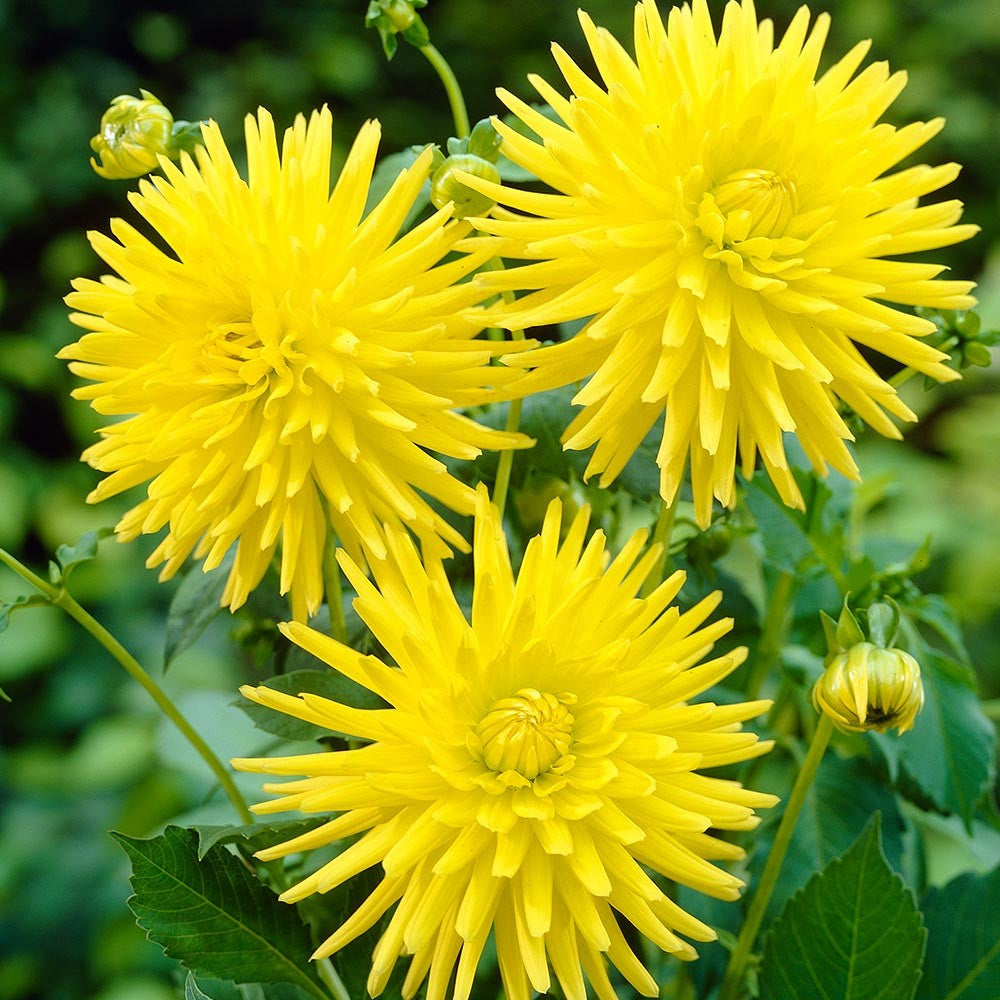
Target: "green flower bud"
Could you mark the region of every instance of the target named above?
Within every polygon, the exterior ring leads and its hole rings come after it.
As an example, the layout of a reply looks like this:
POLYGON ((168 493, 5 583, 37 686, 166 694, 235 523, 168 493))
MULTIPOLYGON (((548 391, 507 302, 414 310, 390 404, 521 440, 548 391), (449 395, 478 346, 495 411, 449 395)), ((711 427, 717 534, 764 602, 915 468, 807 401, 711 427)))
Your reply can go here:
POLYGON ((454 202, 454 215, 457 219, 486 215, 496 203, 494 199, 471 188, 455 175, 460 171, 499 184, 500 176, 496 165, 481 157, 466 153, 448 156, 431 177, 431 201, 438 209, 450 202, 454 202))
POLYGON ((139 98, 123 94, 115 98, 101 119, 100 132, 91 139, 91 147, 100 157, 100 165, 91 157, 91 165, 98 174, 107 179, 124 179, 142 176, 157 168, 159 155, 171 155, 171 137, 175 121, 169 111, 151 92, 143 89, 139 98))
POLYGON ((924 694, 919 665, 911 655, 897 648, 881 648, 869 642, 860 642, 830 659, 823 674, 813 687, 812 698, 815 708, 830 717, 838 728, 845 731, 887 730, 894 727, 901 733, 911 729, 924 703, 924 694))
POLYGON ((398 47, 397 34, 401 34, 406 41, 419 48, 429 44, 429 32, 415 9, 426 7, 427 0, 370 0, 365 19, 365 26, 378 29, 386 59, 392 59, 398 47))

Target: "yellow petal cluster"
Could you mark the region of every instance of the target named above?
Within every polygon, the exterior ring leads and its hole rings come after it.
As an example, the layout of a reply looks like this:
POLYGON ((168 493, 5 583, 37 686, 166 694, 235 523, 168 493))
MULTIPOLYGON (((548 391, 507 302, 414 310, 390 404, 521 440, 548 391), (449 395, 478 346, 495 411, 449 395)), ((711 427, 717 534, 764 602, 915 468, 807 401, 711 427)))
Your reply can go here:
POLYGON ((924 693, 919 665, 911 654, 896 648, 882 648, 868 642, 861 642, 834 657, 813 687, 812 698, 815 708, 830 717, 839 729, 859 732, 873 729, 882 732, 895 727, 901 735, 912 727, 924 704, 924 693))
POLYGON ((254 702, 368 742, 358 749, 290 757, 235 760, 236 768, 296 778, 264 787, 278 797, 256 810, 340 814, 315 830, 257 855, 268 860, 357 838, 281 897, 289 903, 332 890, 365 869, 381 865, 382 879, 366 901, 317 950, 316 957, 328 956, 383 920, 367 989, 375 997, 383 990, 400 956, 412 956, 401 994, 412 998, 426 978, 428 1000, 443 1000, 454 972, 454 1000, 466 1000, 490 932, 508 1000, 526 1000, 557 982, 567 1000, 586 1000, 585 978, 601 1000, 615 1000, 608 962, 643 996, 658 996, 658 986, 622 933, 622 919, 660 948, 681 958, 696 957, 690 940, 712 941, 715 931, 679 907, 664 890, 664 878, 724 900, 737 899, 742 882, 712 862, 741 858, 742 850, 717 836, 720 830, 749 830, 759 822, 753 811, 777 800, 700 771, 754 757, 771 748, 740 725, 766 708, 767 701, 721 705, 693 700, 729 674, 745 657, 745 650, 705 659, 732 621, 708 621, 720 597, 715 594, 682 613, 673 603, 684 577, 677 572, 645 598, 636 596, 660 553, 639 531, 610 561, 600 530, 587 539, 589 511, 578 513, 560 544, 560 501, 549 506, 542 531, 529 543, 517 577, 512 572, 499 514, 480 487, 474 537, 474 588, 470 621, 456 602, 440 559, 430 556, 422 566, 410 537, 390 528, 387 558, 371 561, 374 585, 347 556, 341 564, 360 594, 355 607, 397 666, 357 652, 299 623, 283 626, 290 639, 387 701, 382 710, 360 710, 311 694, 287 695, 263 687, 242 689, 254 702))
POLYGON ((794 432, 817 473, 830 466, 856 479, 844 409, 852 410, 884 436, 900 437, 892 418, 916 418, 862 353, 869 349, 942 381, 957 378, 942 353, 919 341, 935 327, 899 306, 970 307, 971 282, 936 279, 944 267, 904 257, 969 239, 978 227, 958 224, 961 203, 917 203, 957 177, 958 165, 895 167, 940 131, 942 119, 896 127, 880 121, 907 79, 880 62, 859 71, 871 43, 860 43, 816 79, 830 17, 800 8, 777 45, 770 20, 757 20, 752 0, 728 3, 717 35, 705 0, 671 9, 665 27, 653 0, 642 0, 634 15, 634 57, 584 13, 579 16, 601 80, 590 78, 558 45, 552 51, 571 94, 568 98, 540 77, 528 78, 557 121, 503 90, 500 97, 533 135, 496 121, 506 156, 536 175, 556 193, 523 192, 467 177, 466 182, 508 206, 477 222, 498 254, 530 263, 481 277, 484 288, 528 293, 490 319, 515 329, 593 317, 572 339, 518 356, 511 363, 535 369, 520 388, 526 393, 589 379, 573 400, 583 408, 563 435, 566 449, 595 449, 587 471, 610 483, 657 420, 664 420, 658 462, 662 497, 671 503, 689 466, 698 522, 709 524, 713 499, 732 505, 736 463, 750 476, 759 458, 786 504, 802 506, 782 436, 794 432))
POLYGON ((147 495, 116 526, 121 540, 169 529, 149 561, 168 579, 192 552, 210 570, 238 543, 223 602, 240 607, 279 552, 281 593, 290 591, 295 619, 314 613, 323 599, 322 556, 329 525, 356 561, 386 555, 383 523, 404 524, 428 544, 468 548, 461 535, 430 507, 421 492, 464 514, 473 512, 475 491, 453 478, 428 450, 468 460, 484 449, 525 446, 529 439, 481 427, 454 408, 480 404, 516 372, 489 365, 500 346, 475 338, 481 329, 469 315, 482 295, 465 279, 485 257, 451 253, 470 227, 452 220, 449 206, 395 239, 429 174, 430 149, 400 175, 379 203, 364 214, 381 131, 376 121, 363 125, 331 193, 332 118, 327 108, 294 122, 279 149, 272 117, 264 110, 246 119, 248 179, 240 177, 216 124, 203 127, 204 144, 178 166, 161 159, 162 176, 143 182, 129 200, 159 237, 152 240, 124 220, 112 220, 112 236, 89 234, 95 250, 117 274, 98 281, 79 278, 67 300, 86 335, 61 352, 74 372, 93 383, 73 393, 113 419, 83 458, 107 476, 88 498, 95 502, 147 481, 147 495))

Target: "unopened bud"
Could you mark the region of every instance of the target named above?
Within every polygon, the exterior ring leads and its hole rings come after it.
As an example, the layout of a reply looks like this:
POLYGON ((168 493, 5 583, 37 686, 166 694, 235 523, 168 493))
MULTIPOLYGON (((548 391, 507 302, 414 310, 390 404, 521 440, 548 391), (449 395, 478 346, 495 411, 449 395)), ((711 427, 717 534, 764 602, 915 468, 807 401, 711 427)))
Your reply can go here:
POLYGON ((140 98, 124 94, 115 98, 101 119, 100 132, 91 139, 91 147, 100 158, 100 165, 92 157, 91 164, 98 174, 107 179, 122 179, 142 176, 157 168, 159 155, 170 155, 174 119, 169 110, 150 92, 142 89, 140 98))
POLYGON ((911 655, 897 648, 882 648, 869 642, 860 642, 830 659, 823 674, 812 689, 812 701, 817 710, 829 716, 837 727, 843 730, 858 731, 874 730, 882 732, 894 727, 901 733, 911 729, 925 700, 919 665, 911 655))
POLYGON ((494 164, 480 157, 466 153, 448 157, 431 178, 431 202, 439 209, 449 202, 454 203, 454 216, 459 219, 485 215, 493 208, 496 201, 487 195, 473 189, 455 175, 460 171, 494 183, 500 183, 499 171, 494 164))

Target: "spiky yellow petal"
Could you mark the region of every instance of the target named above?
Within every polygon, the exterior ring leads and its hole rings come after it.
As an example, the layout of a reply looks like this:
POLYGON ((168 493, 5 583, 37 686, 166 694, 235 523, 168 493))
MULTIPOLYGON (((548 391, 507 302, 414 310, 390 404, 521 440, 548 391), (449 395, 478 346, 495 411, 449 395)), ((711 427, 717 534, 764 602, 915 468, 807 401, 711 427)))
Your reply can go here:
POLYGON ((400 175, 380 203, 364 214, 381 131, 376 121, 363 125, 331 194, 332 117, 326 107, 307 120, 300 115, 279 148, 272 117, 264 110, 246 120, 248 180, 240 178, 216 124, 203 127, 204 146, 176 166, 162 159, 163 176, 142 182, 131 203, 169 248, 165 251, 120 219, 112 223, 114 238, 92 233, 93 248, 121 276, 78 280, 67 300, 75 323, 90 332, 61 352, 74 372, 94 383, 75 391, 102 414, 126 418, 105 428, 83 458, 107 476, 89 496, 93 502, 148 481, 147 495, 116 526, 121 540, 169 529, 149 561, 168 579, 193 552, 210 570, 237 546, 223 602, 239 608, 280 551, 280 590, 291 593, 295 618, 316 612, 323 597, 322 554, 329 525, 356 561, 386 554, 383 523, 405 524, 426 543, 466 548, 465 540, 426 502, 423 493, 462 513, 472 513, 475 495, 427 451, 473 458, 484 448, 525 447, 528 439, 479 426, 454 410, 482 403, 517 373, 489 366, 498 346, 474 338, 481 330, 468 315, 482 293, 466 280, 484 256, 451 254, 470 228, 443 210, 395 239, 431 168, 430 149, 400 175))
POLYGON ((606 484, 615 478, 658 418, 665 422, 658 461, 662 497, 671 503, 689 468, 698 522, 709 524, 713 497, 731 506, 736 463, 751 475, 758 457, 787 504, 802 506, 782 437, 795 433, 817 473, 831 466, 853 479, 859 473, 845 442, 853 438, 839 411, 848 406, 883 435, 899 436, 891 419, 916 419, 858 350, 866 347, 942 381, 957 378, 943 353, 920 341, 934 326, 896 306, 970 307, 971 282, 937 280, 941 267, 893 258, 966 240, 978 227, 958 224, 962 205, 954 201, 918 206, 918 199, 954 180, 958 166, 892 168, 940 131, 940 120, 897 128, 879 121, 906 81, 877 63, 857 74, 867 42, 816 78, 829 18, 821 14, 809 29, 809 12, 802 7, 777 45, 769 20, 758 23, 752 0, 728 3, 717 36, 705 0, 671 9, 665 27, 653 0, 643 0, 635 10, 634 58, 583 12, 580 19, 602 82, 595 82, 557 46, 553 53, 572 94, 568 100, 536 76, 530 80, 560 119, 554 122, 504 90, 499 97, 536 137, 498 121, 505 154, 554 189, 555 193, 523 192, 472 178, 465 181, 504 206, 476 225, 490 237, 469 242, 529 263, 479 277, 484 289, 527 291, 517 302, 491 310, 491 321, 517 328, 593 317, 569 340, 508 359, 532 370, 519 389, 530 393, 590 378, 573 401, 583 408, 562 437, 567 449, 596 447, 587 470, 606 484))
POLYGON ((732 622, 708 622, 718 595, 681 614, 669 605, 684 580, 679 573, 644 598, 637 595, 659 552, 643 556, 645 533, 639 533, 609 560, 601 531, 587 539, 588 510, 579 513, 562 542, 559 500, 549 507, 542 532, 528 544, 519 574, 513 574, 499 514, 479 488, 474 541, 475 579, 470 621, 460 611, 435 554, 421 565, 410 537, 389 527, 385 559, 371 559, 374 584, 344 555, 341 563, 360 588, 356 607, 397 666, 362 656, 298 623, 284 627, 289 638, 390 702, 390 709, 358 710, 307 694, 296 697, 253 687, 243 693, 263 705, 373 742, 362 748, 284 758, 235 760, 237 769, 302 778, 264 787, 280 797, 263 810, 342 811, 342 816, 285 844, 268 848, 261 857, 275 858, 361 832, 362 837, 282 896, 290 902, 333 889, 365 867, 381 864, 385 878, 358 910, 319 947, 317 957, 329 956, 393 911, 374 952, 370 991, 383 988, 398 957, 413 956, 402 994, 409 997, 426 977, 430 999, 442 1000, 455 966, 454 1000, 466 1000, 485 940, 493 930, 506 995, 523 999, 557 981, 566 996, 586 1000, 585 979, 604 1000, 613 997, 608 961, 643 995, 656 996, 656 982, 627 945, 617 921, 624 918, 659 947, 684 959, 696 954, 682 936, 709 941, 715 932, 670 900, 650 871, 722 899, 736 899, 742 883, 713 862, 741 858, 740 848, 718 839, 718 831, 750 829, 773 798, 696 770, 751 758, 770 746, 741 731, 741 722, 767 709, 768 702, 727 705, 691 702, 742 662, 742 650, 701 662, 732 622))

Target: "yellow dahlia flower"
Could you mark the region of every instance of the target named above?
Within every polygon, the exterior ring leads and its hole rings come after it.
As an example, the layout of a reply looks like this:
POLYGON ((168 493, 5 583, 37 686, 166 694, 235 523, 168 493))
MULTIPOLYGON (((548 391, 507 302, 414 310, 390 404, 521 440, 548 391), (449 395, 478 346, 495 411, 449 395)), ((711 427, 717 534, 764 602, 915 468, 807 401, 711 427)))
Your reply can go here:
POLYGON ((522 391, 542 390, 590 377, 573 401, 583 407, 562 439, 566 448, 596 447, 587 471, 610 483, 660 415, 665 417, 658 462, 662 497, 672 502, 689 462, 698 521, 709 523, 713 496, 732 505, 737 449, 745 475, 752 474, 758 454, 786 504, 803 503, 787 462, 781 433, 794 432, 818 473, 829 465, 856 479, 858 470, 844 442, 853 438, 840 412, 843 403, 885 436, 900 437, 890 417, 916 419, 858 349, 863 346, 942 381, 957 378, 942 353, 919 341, 935 327, 896 306, 969 307, 971 282, 932 280, 945 268, 899 258, 968 239, 978 227, 957 224, 961 203, 949 201, 918 207, 918 199, 956 178, 957 164, 889 171, 940 131, 942 119, 897 128, 879 120, 907 80, 878 62, 855 75, 870 45, 864 41, 815 79, 830 18, 823 13, 809 31, 809 11, 801 7, 777 46, 770 21, 757 22, 752 0, 727 5, 717 39, 705 0, 670 11, 665 29, 653 0, 636 8, 634 61, 610 34, 579 15, 602 82, 591 79, 556 45, 552 51, 573 96, 568 99, 537 76, 530 81, 560 120, 553 121, 503 90, 499 97, 539 138, 528 138, 498 121, 504 153, 557 192, 523 192, 468 178, 467 182, 510 208, 478 222, 500 255, 535 262, 479 279, 489 290, 531 290, 499 318, 512 328, 594 317, 572 340, 520 355, 510 363, 534 367, 522 391))
POLYGON ((428 1000, 443 999, 457 961, 454 998, 465 1000, 491 929, 507 998, 518 1000, 549 991, 551 967, 568 1000, 585 1000, 584 974, 600 998, 614 999, 606 959, 644 996, 657 996, 659 987, 622 935, 617 914, 662 949, 687 959, 697 953, 680 935, 702 941, 714 940, 714 932, 674 903, 651 872, 722 899, 736 899, 742 882, 711 863, 742 857, 741 849, 717 837, 718 830, 748 830, 758 823, 752 809, 773 805, 775 798, 697 771, 757 756, 771 747, 740 727, 769 703, 690 703, 744 660, 745 650, 702 662, 732 621, 705 623, 718 602, 718 593, 683 614, 670 605, 684 579, 678 572, 643 599, 636 596, 658 555, 658 545, 643 554, 646 533, 638 532, 609 564, 601 531, 585 543, 589 512, 579 512, 560 546, 560 502, 550 504, 541 534, 531 541, 515 579, 498 513, 480 488, 474 536, 475 583, 470 624, 457 604, 440 560, 432 555, 422 566, 409 536, 390 528, 388 557, 371 563, 377 588, 348 557, 341 563, 360 594, 355 606, 399 667, 359 653, 301 624, 283 626, 287 637, 389 702, 385 710, 361 711, 308 693, 295 697, 261 687, 242 689, 252 701, 369 742, 364 748, 291 757, 235 760, 237 769, 304 777, 264 787, 280 797, 256 808, 266 814, 292 809, 341 815, 307 834, 258 854, 267 860, 361 836, 281 897, 290 903, 331 890, 370 866, 382 865, 383 881, 314 955, 328 957, 393 911, 375 948, 368 988, 374 997, 383 990, 399 956, 413 955, 402 994, 409 999, 429 975, 428 1000))
POLYGON ((168 252, 122 220, 112 220, 113 238, 93 232, 91 244, 119 276, 74 281, 72 321, 90 332, 61 352, 75 373, 95 383, 74 391, 102 414, 125 418, 102 429, 102 440, 86 450, 84 460, 108 475, 88 498, 95 502, 149 480, 147 497, 122 518, 116 530, 123 541, 168 527, 168 533, 148 562, 169 578, 193 551, 207 569, 217 566, 233 543, 239 544, 223 601, 235 610, 246 600, 280 547, 282 593, 291 590, 294 618, 315 612, 323 597, 321 563, 328 523, 355 559, 385 556, 383 523, 404 523, 427 543, 468 547, 416 490, 462 513, 472 513, 475 495, 423 449, 461 458, 476 457, 482 448, 524 447, 528 439, 480 427, 453 408, 485 402, 491 389, 517 373, 488 365, 500 346, 474 338, 481 329, 468 316, 481 294, 464 278, 484 259, 464 255, 440 264, 470 227, 450 220, 448 205, 393 243, 428 174, 433 153, 425 151, 369 214, 362 218, 379 141, 378 122, 364 124, 330 193, 332 117, 326 108, 287 130, 280 155, 272 119, 264 109, 245 120, 249 180, 240 178, 216 124, 203 129, 204 146, 176 166, 161 157, 162 176, 141 183, 131 202, 167 245, 168 252))

